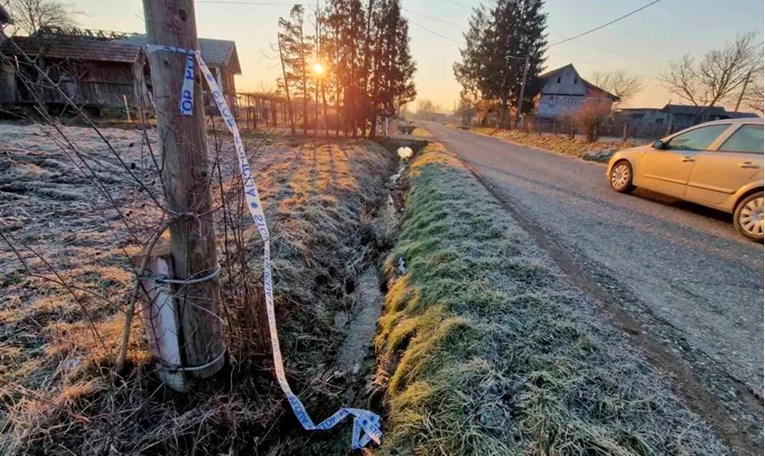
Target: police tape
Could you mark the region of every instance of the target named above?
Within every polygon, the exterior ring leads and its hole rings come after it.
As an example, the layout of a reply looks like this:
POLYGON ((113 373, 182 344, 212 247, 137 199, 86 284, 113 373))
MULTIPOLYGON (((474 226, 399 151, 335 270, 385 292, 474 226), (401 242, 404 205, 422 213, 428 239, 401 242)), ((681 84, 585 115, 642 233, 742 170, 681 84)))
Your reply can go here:
POLYGON ((200 50, 193 51, 171 46, 147 45, 147 52, 166 51, 187 54, 187 62, 184 74, 180 104, 180 110, 183 115, 192 115, 193 108, 194 59, 198 65, 227 127, 233 136, 235 149, 239 165, 248 207, 264 243, 264 289, 272 350, 277 380, 295 415, 305 430, 326 430, 332 428, 349 415, 353 417, 352 448, 361 449, 371 441, 381 443, 380 416, 369 411, 355 408, 342 408, 318 424, 314 424, 301 401, 292 391, 286 379, 277 331, 274 307, 270 245, 270 236, 266 222, 265 215, 237 125, 217 82, 202 58, 200 50))

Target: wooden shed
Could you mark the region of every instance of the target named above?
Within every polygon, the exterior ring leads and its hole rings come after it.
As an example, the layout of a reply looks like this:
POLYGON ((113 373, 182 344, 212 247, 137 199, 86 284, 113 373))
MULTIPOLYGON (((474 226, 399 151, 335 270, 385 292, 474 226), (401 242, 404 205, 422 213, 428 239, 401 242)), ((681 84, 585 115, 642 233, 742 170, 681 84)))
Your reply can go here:
POLYGON ((73 36, 51 35, 40 35, 29 37, 17 37, 4 41, 0 48, 0 103, 7 105, 27 105, 42 104, 54 109, 66 105, 64 94, 77 104, 91 109, 115 108, 124 109, 125 98, 131 107, 150 107, 141 46, 73 36), (55 84, 48 83, 40 70, 44 72, 55 84))
MULTIPOLYGON (((203 38, 199 38, 198 43, 202 54, 202 58, 215 76, 218 84, 221 88, 230 106, 233 106, 236 99, 236 90, 234 76, 242 73, 235 42, 234 41, 226 40, 203 38)), ((145 35, 136 35, 130 38, 112 41, 113 43, 130 44, 142 46, 148 43, 145 35)), ((208 94, 207 86, 203 85, 202 87, 205 98, 205 104, 208 109, 217 109, 215 102, 208 94)))
MULTIPOLYGON (((42 104, 50 109, 63 108, 67 102, 61 90, 78 105, 97 111, 107 108, 125 109, 125 98, 130 108, 151 110, 151 81, 148 60, 143 57, 146 35, 74 29, 47 28, 30 37, 15 37, 0 44, 0 105, 15 106, 42 104), (55 84, 47 83, 38 68, 53 80, 55 84)), ((236 101, 236 91, 234 75, 242 73, 235 42, 226 40, 199 38, 199 46, 203 58, 215 76, 229 104, 233 106, 236 101)), ((203 85, 206 107, 211 110, 217 109, 214 101, 207 93, 207 86, 203 85)))

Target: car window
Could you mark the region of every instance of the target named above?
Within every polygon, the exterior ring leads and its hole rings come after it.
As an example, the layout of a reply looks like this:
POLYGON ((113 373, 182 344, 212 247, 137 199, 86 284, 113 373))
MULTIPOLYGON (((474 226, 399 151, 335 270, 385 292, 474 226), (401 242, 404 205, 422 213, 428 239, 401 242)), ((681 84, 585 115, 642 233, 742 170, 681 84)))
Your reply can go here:
POLYGON ((763 149, 764 133, 762 125, 744 125, 732 134, 730 138, 726 140, 719 150, 727 152, 736 152, 763 153, 763 149))
POLYGON ((672 138, 668 144, 668 148, 674 150, 705 150, 725 131, 730 127, 730 124, 718 124, 699 128, 680 134, 672 138))

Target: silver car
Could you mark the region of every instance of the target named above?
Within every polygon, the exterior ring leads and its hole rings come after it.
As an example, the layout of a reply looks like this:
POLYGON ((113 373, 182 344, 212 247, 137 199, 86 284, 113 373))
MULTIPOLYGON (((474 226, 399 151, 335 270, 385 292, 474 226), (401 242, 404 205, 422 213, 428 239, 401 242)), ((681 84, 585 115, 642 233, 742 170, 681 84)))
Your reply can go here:
POLYGON ((610 160, 607 171, 607 176, 612 189, 618 192, 627 193, 639 187, 733 214, 733 224, 740 233, 753 240, 762 241, 764 229, 763 182, 763 120, 759 118, 724 120, 704 123, 656 141, 652 144, 619 151, 610 160))

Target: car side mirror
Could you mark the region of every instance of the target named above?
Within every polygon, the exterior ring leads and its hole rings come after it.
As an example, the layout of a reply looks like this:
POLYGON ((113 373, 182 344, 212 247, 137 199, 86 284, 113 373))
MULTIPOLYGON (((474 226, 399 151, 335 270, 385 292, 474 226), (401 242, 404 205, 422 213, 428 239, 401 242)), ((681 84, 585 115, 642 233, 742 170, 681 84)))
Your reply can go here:
POLYGON ((652 145, 653 148, 657 149, 662 150, 667 148, 667 143, 666 143, 662 140, 656 140, 652 145))

